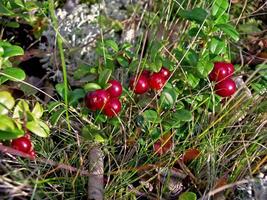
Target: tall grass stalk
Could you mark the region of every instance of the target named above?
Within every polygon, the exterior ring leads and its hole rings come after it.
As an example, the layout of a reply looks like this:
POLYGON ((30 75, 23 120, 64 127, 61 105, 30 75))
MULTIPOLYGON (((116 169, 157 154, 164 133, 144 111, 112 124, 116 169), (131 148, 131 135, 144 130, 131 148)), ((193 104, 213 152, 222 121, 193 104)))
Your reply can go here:
POLYGON ((68 103, 68 86, 67 73, 65 60, 63 48, 63 41, 61 36, 59 32, 58 31, 58 23, 56 15, 55 16, 54 0, 48 0, 49 6, 49 13, 50 11, 53 26, 56 32, 56 39, 60 56, 62 68, 63 73, 64 87, 64 98, 66 113, 66 119, 69 131, 70 129, 71 131, 70 120, 69 122, 68 103))

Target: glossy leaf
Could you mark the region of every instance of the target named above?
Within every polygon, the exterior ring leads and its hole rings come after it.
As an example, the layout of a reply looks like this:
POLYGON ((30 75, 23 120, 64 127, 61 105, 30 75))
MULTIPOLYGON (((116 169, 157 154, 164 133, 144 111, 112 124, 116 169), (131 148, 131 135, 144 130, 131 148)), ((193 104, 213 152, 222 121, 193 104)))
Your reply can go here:
POLYGON ((218 55, 224 53, 226 51, 226 47, 227 45, 222 41, 215 38, 212 38, 210 44, 209 43, 209 48, 211 53, 214 54, 218 55))
POLYGON ((9 9, 0 1, 0 14, 3 15, 8 15, 9 16, 15 14, 9 9))
POLYGON ((41 118, 42 114, 43 116, 43 107, 37 102, 34 107, 32 111, 33 116, 38 119, 41 118))
POLYGON ((123 56, 121 55, 117 57, 117 60, 120 65, 125 68, 128 67, 129 63, 128 60, 123 56))
POLYGON ((197 200, 197 195, 195 193, 191 192, 186 192, 182 193, 179 197, 179 200, 197 200))
POLYGON ((6 91, 0 91, 0 113, 1 115, 8 114, 9 110, 12 109, 15 104, 15 100, 14 99, 10 93, 6 91))
POLYGON ((44 122, 37 120, 33 121, 30 121, 26 123, 26 128, 31 132, 41 137, 47 137, 49 136, 49 132, 50 132, 49 128, 44 122))
POLYGON ((99 77, 98 82, 100 86, 105 87, 105 86, 109 80, 112 73, 112 70, 108 69, 106 69, 100 73, 99 77))
POLYGON ((57 93, 61 96, 59 97, 64 98, 64 86, 65 88, 64 83, 63 83, 56 84, 56 88, 55 86, 57 93))
POLYGON ((18 68, 11 67, 13 68, 7 67, 9 68, 4 68, 2 72, 4 74, 0 76, 0 84, 2 84, 8 80, 15 81, 21 81, 25 79, 26 78, 26 74, 25 73, 22 69, 18 68))
POLYGON ((77 105, 79 100, 83 98, 84 98, 85 94, 85 91, 82 89, 78 88, 74 90, 69 92, 69 104, 73 106, 76 106, 77 105))
POLYGON ((66 109, 64 108, 62 108, 56 111, 53 111, 53 115, 52 113, 50 120, 52 125, 53 125, 57 124, 59 120, 66 111, 66 109))
POLYGON ((239 33, 237 31, 232 25, 228 24, 217 24, 216 26, 221 30, 227 35, 236 41, 240 40, 239 39, 239 33))
POLYGON ((260 76, 265 77, 263 78, 267 79, 267 64, 259 64, 261 65, 257 65, 256 67, 257 71, 258 69, 259 71, 260 76))
POLYGON ((4 48, 4 52, 3 57, 12 57, 22 55, 24 54, 24 50, 19 46, 14 45, 7 47, 4 48))
POLYGON ((143 116, 145 121, 146 121, 154 123, 159 122, 160 119, 158 113, 156 111, 152 110, 146 110, 145 112, 144 110, 143 116))
POLYGON ((212 11, 212 15, 218 18, 224 14, 227 10, 229 5, 228 0, 216 0, 213 2, 212 11))
POLYGON ((194 88, 199 84, 200 78, 195 75, 191 73, 188 73, 187 77, 187 81, 189 85, 193 88, 194 88))
POLYGON ((13 118, 24 118, 24 114, 26 114, 26 112, 30 111, 28 103, 24 100, 20 100, 16 105, 13 112, 13 118))
POLYGON ((105 138, 102 135, 100 130, 94 127, 88 125, 88 126, 83 127, 82 132, 83 137, 87 140, 92 141, 98 142, 99 143, 103 143, 105 142, 105 138))
POLYGON ((114 40, 106 40, 105 43, 107 49, 109 47, 113 49, 111 50, 115 50, 113 51, 118 52, 119 48, 117 44, 114 40))
POLYGON ((180 16, 188 20, 198 22, 196 23, 202 24, 206 18, 208 14, 207 11, 201 8, 195 8, 191 10, 182 10, 179 12, 179 16, 180 16))
POLYGON ((88 83, 83 86, 83 87, 85 91, 85 92, 89 92, 94 91, 98 89, 101 89, 101 86, 99 84, 95 83, 88 83))
POLYGON ((5 115, 0 115, 0 140, 9 140, 14 139, 20 137, 24 135, 24 131, 20 129, 18 129, 13 121, 13 119, 5 115))
POLYGON ((185 109, 182 109, 178 110, 171 115, 173 120, 180 121, 190 121, 192 120, 192 116, 191 112, 185 109))
POLYGON ((162 92, 162 93, 160 97, 160 106, 163 108, 170 108, 173 104, 174 106, 174 104, 176 100, 178 95, 173 88, 165 88, 162 92))

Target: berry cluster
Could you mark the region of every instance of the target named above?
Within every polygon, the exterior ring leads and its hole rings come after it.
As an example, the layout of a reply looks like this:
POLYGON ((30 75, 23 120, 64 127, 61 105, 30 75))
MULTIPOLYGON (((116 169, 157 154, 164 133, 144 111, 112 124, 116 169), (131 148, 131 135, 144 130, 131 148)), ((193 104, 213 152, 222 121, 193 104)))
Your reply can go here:
POLYGON ((36 156, 36 154, 34 150, 33 149, 32 142, 31 144, 30 138, 30 134, 28 131, 24 136, 16 139, 12 140, 11 145, 11 147, 15 149, 24 153, 30 154, 29 155, 33 158, 37 157, 36 156))
POLYGON ((109 117, 113 117, 117 115, 120 112, 121 108, 121 104, 119 98, 122 93, 122 86, 120 82, 116 80, 111 80, 108 82, 110 85, 106 90, 104 89, 100 89, 90 92, 87 93, 85 99, 86 106, 91 110, 95 111, 97 110, 101 110, 105 115, 109 117))
POLYGON ((236 90, 236 85, 234 81, 231 78, 234 72, 234 67, 231 63, 223 62, 215 62, 214 65, 214 67, 209 76, 210 81, 214 81, 216 82, 215 89, 216 94, 222 97, 228 97, 234 94, 236 90))
POLYGON ((130 88, 137 94, 143 94, 147 92, 150 88, 157 91, 158 90, 159 90, 163 87, 170 76, 170 71, 164 67, 162 67, 159 72, 155 73, 151 73, 151 72, 147 70, 143 70, 140 76, 135 76, 130 79, 130 88))

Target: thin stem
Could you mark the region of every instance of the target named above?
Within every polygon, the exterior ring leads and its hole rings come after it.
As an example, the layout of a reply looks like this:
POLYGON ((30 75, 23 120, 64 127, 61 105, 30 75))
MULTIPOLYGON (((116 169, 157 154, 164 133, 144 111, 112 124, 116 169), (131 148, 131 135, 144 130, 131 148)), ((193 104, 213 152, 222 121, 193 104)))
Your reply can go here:
POLYGON ((57 43, 60 55, 62 68, 63 73, 64 85, 64 98, 66 113, 66 119, 69 131, 70 130, 71 130, 69 118, 68 107, 68 86, 67 73, 65 60, 63 48, 63 41, 61 36, 59 32, 58 31, 58 24, 56 14, 55 16, 54 0, 48 0, 49 4, 49 13, 50 11, 53 26, 56 32, 56 35, 57 43))

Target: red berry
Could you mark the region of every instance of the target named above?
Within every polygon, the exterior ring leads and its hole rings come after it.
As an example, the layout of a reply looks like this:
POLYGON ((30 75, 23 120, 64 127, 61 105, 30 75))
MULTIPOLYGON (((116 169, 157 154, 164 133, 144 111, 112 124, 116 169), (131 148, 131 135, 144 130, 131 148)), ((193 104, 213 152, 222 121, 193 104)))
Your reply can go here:
POLYGON ((234 71, 234 67, 231 63, 221 62, 216 62, 214 63, 214 67, 213 69, 209 75, 209 79, 212 81, 219 81, 223 80, 227 78, 229 78, 233 75, 234 71))
POLYGON ((122 93, 122 86, 120 82, 116 80, 109 80, 111 81, 107 82, 111 84, 110 87, 107 88, 107 92, 109 93, 111 97, 119 97, 122 93))
POLYGON ((133 89, 136 94, 142 94, 148 91, 149 89, 149 85, 147 77, 146 77, 142 75, 139 77, 135 77, 137 76, 131 78, 130 81, 130 85, 131 89, 133 89), (138 78, 138 80, 136 79, 138 78))
POLYGON ((149 78, 151 72, 147 70, 143 70, 141 74, 142 75, 148 78, 149 78))
POLYGON ((32 150, 28 153, 32 158, 36 158, 36 152, 33 150, 32 150))
POLYGON ((216 94, 222 97, 226 97, 230 96, 234 94, 236 90, 236 86, 235 82, 231 79, 227 79, 225 80, 224 80, 220 82, 218 82, 215 86, 215 90, 216 94))
POLYGON ((113 117, 117 115, 120 112, 121 108, 121 104, 119 100, 120 99, 114 98, 113 98, 109 100, 105 106, 103 111, 105 115, 109 117, 113 117))
POLYGON ((162 67, 159 72, 166 80, 169 78, 171 73, 167 68, 163 67, 162 67))
POLYGON ((86 104, 89 109, 94 110, 101 110, 103 107, 108 101, 110 97, 109 93, 105 90, 101 89, 95 91, 87 93, 86 98, 86 104))
POLYGON ((12 148, 16 149, 22 152, 27 153, 31 150, 32 146, 31 141, 25 137, 19 137, 21 138, 14 139, 11 143, 12 148))
POLYGON ((96 97, 95 93, 93 92, 88 92, 85 97, 85 103, 88 109, 90 109, 94 111, 97 110, 95 109, 97 108, 90 103, 94 100, 91 100, 96 97))
POLYGON ((29 131, 27 131, 24 136, 26 138, 30 140, 31 136, 29 131))
POLYGON ((152 89, 159 90, 163 87, 166 81, 164 77, 159 73, 154 73, 150 76, 149 80, 149 84, 152 89))

